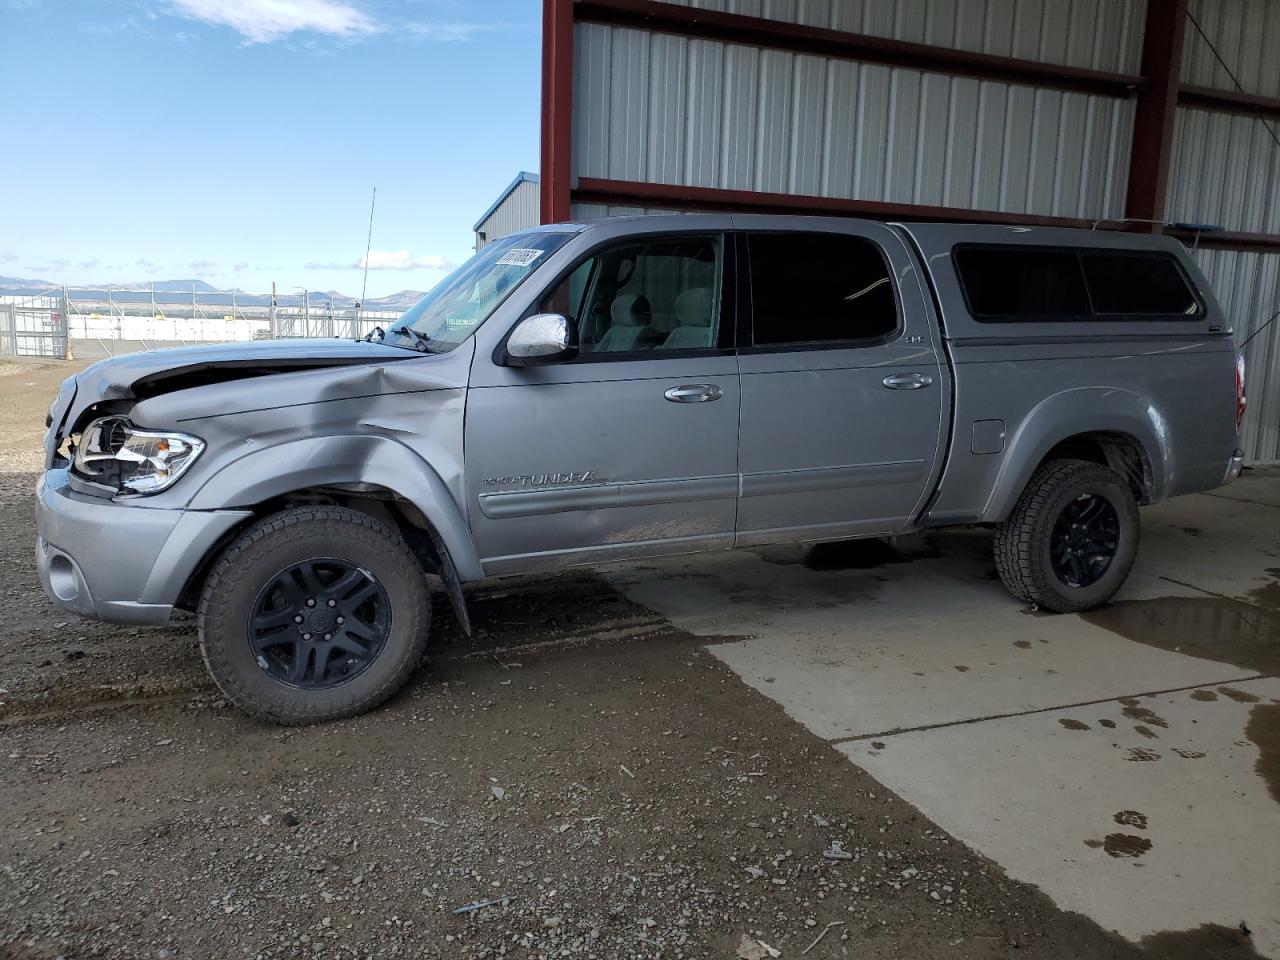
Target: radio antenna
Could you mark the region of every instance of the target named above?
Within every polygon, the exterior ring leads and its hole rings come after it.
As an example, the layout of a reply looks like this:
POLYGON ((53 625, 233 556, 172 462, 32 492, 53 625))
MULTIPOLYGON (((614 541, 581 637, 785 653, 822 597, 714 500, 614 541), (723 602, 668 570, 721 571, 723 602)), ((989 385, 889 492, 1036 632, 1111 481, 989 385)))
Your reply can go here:
POLYGON ((366 251, 366 255, 364 259, 364 275, 362 285, 362 292, 360 304, 361 313, 363 313, 367 288, 367 278, 369 262, 369 256, 371 249, 371 242, 374 213, 376 202, 376 185, 372 193, 371 206, 366 251))

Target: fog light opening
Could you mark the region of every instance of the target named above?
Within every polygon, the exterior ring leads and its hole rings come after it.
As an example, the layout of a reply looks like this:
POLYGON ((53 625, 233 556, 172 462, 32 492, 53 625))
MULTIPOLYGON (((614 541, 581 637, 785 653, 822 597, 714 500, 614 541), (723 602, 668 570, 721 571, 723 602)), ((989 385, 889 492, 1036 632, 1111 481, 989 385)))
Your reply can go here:
POLYGON ((73 562, 66 555, 56 554, 50 559, 49 572, 50 588, 58 599, 66 602, 75 600, 79 592, 78 579, 73 562))

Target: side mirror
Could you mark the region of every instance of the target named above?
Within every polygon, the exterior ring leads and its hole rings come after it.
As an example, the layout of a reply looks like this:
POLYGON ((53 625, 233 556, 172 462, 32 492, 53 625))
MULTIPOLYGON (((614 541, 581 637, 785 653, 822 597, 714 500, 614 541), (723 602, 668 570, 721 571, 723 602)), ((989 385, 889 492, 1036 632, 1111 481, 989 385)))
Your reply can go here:
POLYGON ((526 366, 573 360, 578 354, 576 330, 563 315, 556 314, 537 314, 521 321, 512 331, 506 343, 505 357, 508 366, 526 366))

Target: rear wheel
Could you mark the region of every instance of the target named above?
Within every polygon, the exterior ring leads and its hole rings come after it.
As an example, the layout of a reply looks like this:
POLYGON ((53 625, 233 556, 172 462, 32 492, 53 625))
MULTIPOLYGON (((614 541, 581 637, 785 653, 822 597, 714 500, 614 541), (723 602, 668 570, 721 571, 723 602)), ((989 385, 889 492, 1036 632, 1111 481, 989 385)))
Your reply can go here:
POLYGON ((1139 537, 1138 506, 1132 490, 1114 471, 1092 462, 1068 459, 1049 462, 1035 473, 1007 521, 999 527, 995 543, 996 568, 1008 589, 1017 597, 1058 613, 1088 610, 1106 603, 1124 583, 1135 559, 1139 537))
POLYGON ((423 658, 430 621, 430 594, 421 566, 399 534, 365 514, 339 507, 309 506, 286 510, 254 524, 216 560, 203 590, 198 615, 201 650, 213 679, 227 697, 252 715, 277 723, 300 724, 354 715, 373 708, 400 688, 423 658))

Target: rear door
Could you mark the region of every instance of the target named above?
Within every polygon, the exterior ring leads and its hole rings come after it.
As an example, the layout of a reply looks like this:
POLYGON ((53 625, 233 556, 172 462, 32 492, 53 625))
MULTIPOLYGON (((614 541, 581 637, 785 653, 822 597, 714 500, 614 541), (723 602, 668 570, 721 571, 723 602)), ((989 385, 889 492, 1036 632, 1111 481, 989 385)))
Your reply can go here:
POLYGON ((798 539, 825 539, 902 530, 921 506, 940 456, 944 406, 950 380, 939 358, 937 333, 914 261, 895 232, 881 225, 851 223, 818 230, 745 232, 746 311, 740 359, 742 406, 739 453, 741 480, 737 543, 743 545, 798 539))
POLYGON ((477 356, 468 397, 466 428, 466 477, 471 525, 486 573, 495 574, 637 556, 732 547, 735 529, 739 379, 733 343, 735 325, 732 236, 707 232, 637 236, 611 241, 589 253, 553 284, 532 312, 563 313, 577 326, 581 353, 575 361, 521 368, 501 365, 489 356, 477 356))

